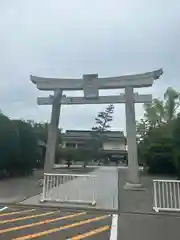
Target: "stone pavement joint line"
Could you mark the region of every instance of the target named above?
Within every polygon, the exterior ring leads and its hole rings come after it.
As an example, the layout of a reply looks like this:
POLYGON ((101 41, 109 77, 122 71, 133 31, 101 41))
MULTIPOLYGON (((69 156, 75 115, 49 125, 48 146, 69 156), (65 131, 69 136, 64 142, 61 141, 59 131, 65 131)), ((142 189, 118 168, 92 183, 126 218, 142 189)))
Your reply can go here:
POLYGON ((4 216, 2 217, 6 216, 9 216, 18 214, 32 212, 37 210, 35 209, 31 209, 27 210, 19 211, 4 213, 0 214, 0 217, 4 216))
POLYGON ((81 235, 74 236, 68 239, 69 240, 79 240, 92 236, 97 234, 100 233, 104 232, 110 229, 110 226, 108 225, 101 227, 85 233, 83 234, 79 234, 81 235))
POLYGON ((20 237, 12 239, 13 240, 27 240, 36 238, 40 237, 53 233, 63 230, 65 230, 71 228, 76 227, 90 223, 101 220, 105 219, 111 216, 112 215, 104 215, 102 216, 93 218, 81 221, 67 225, 62 226, 57 228, 55 228, 45 231, 33 234, 27 235, 20 237))
POLYGON ((49 212, 38 214, 28 216, 16 218, 6 220, 0 221, 0 224, 3 224, 13 222, 24 220, 35 218, 45 216, 54 214, 58 212, 61 212, 59 211, 52 211, 50 212, 49 212))
POLYGON ((85 212, 81 212, 83 213, 78 213, 70 215, 67 215, 65 216, 52 219, 48 219, 43 221, 33 223, 19 226, 10 228, 8 228, 0 230, 0 234, 14 231, 21 230, 23 229, 32 227, 41 225, 50 223, 55 222, 61 220, 63 220, 79 216, 87 213, 85 212))

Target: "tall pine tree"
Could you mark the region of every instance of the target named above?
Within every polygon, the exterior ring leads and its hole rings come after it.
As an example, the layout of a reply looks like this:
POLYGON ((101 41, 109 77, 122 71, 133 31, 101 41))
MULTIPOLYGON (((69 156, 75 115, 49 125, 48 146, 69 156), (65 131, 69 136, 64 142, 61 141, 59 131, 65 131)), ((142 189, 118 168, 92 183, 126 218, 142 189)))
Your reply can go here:
POLYGON ((100 152, 103 147, 104 142, 106 141, 107 137, 106 133, 109 131, 110 131, 111 125, 110 127, 110 122, 112 122, 113 118, 114 109, 114 105, 112 104, 111 104, 103 111, 99 112, 96 118, 95 119, 96 124, 92 129, 92 139, 90 145, 94 153, 94 155, 98 157, 100 152))

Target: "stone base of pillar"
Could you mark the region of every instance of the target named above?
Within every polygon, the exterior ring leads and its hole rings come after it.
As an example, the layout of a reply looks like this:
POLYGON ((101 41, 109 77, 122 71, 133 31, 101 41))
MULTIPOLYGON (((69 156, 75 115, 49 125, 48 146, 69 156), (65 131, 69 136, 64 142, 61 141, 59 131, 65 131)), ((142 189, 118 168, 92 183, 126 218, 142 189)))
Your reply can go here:
POLYGON ((140 191, 144 191, 145 189, 145 187, 140 183, 132 183, 126 182, 124 186, 124 189, 127 190, 140 191))

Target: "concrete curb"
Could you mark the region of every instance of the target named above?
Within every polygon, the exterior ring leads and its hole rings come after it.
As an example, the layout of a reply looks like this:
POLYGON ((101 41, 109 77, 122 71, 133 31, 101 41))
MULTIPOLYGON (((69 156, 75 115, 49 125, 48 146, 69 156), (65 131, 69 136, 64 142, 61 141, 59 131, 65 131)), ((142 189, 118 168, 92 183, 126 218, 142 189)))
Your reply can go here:
POLYGON ((101 212, 113 214, 124 215, 143 215, 156 216, 173 217, 180 218, 180 214, 178 213, 174 213, 158 212, 160 213, 152 212, 138 212, 124 211, 120 212, 116 209, 109 209, 95 208, 79 207, 74 208, 74 207, 61 206, 57 207, 59 206, 41 205, 30 204, 14 203, 6 203, 0 202, 0 205, 7 206, 8 208, 11 207, 21 207, 26 209, 27 208, 36 208, 51 209, 60 209, 67 211, 79 212, 80 211, 95 212, 101 212))
POLYGON ((75 212, 84 211, 93 212, 91 213, 96 212, 100 212, 109 213, 111 214, 119 212, 117 210, 109 209, 93 208, 83 207, 79 207, 73 208, 75 207, 59 206, 43 205, 30 204, 16 203, 6 203, 0 202, 0 206, 1 205, 9 207, 13 207, 30 208, 35 208, 52 209, 61 209, 67 211, 71 211, 75 212))

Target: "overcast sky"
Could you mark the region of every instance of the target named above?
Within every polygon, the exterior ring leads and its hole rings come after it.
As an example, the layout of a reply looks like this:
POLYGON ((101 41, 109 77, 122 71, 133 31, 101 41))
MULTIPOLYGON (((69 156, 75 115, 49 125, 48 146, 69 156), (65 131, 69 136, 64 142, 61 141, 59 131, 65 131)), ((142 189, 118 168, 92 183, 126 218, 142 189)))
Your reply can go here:
MULTIPOLYGON (((79 77, 87 73, 97 73, 101 76, 117 76, 154 70, 163 67, 164 75, 154 83, 153 87, 139 90, 140 93, 152 93, 154 97, 161 97, 168 86, 172 86, 180 92, 180 0, 174 0, 169 1, 159 0, 62 0, 0 0, 0 109, 6 114, 12 118, 32 119, 36 121, 48 121, 51 113, 51 107, 43 106, 37 106, 36 100, 38 96, 48 96, 49 92, 41 93, 30 81, 30 74, 49 77, 79 77)), ((60 120, 60 126, 64 129, 90 129, 94 124, 94 118, 100 110, 107 107, 103 105, 89 106, 67 106, 62 108, 60 120)), ((125 130, 125 122, 124 105, 116 105, 112 129, 119 130, 125 130)), ((139 119, 143 114, 142 105, 136 104, 136 118, 139 119)), ((116 90, 115 94, 123 91, 116 90)))

